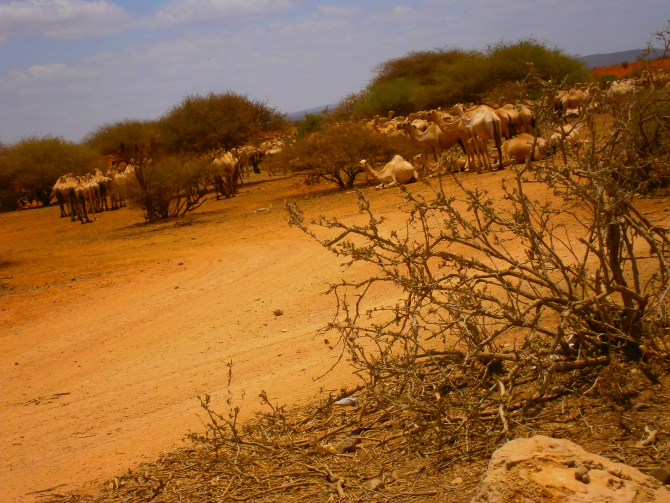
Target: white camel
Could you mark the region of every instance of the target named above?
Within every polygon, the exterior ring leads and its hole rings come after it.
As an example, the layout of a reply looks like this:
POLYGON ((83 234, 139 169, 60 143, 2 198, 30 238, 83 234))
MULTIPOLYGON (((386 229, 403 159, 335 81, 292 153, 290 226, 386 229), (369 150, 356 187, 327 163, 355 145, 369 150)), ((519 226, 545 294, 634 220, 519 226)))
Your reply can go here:
POLYGON ((499 158, 503 158, 501 148, 502 144, 501 131, 501 122, 499 117, 488 107, 482 106, 473 111, 472 115, 469 119, 465 114, 461 105, 456 105, 455 109, 459 116, 464 126, 468 129, 474 144, 474 147, 477 157, 481 164, 493 170, 493 167, 487 154, 486 139, 493 139, 496 148, 499 154, 499 158), (480 152, 480 147, 483 147, 483 152, 480 152))
POLYGON ((367 160, 361 160, 360 164, 363 170, 375 181, 381 184, 375 188, 381 188, 390 187, 399 184, 404 184, 409 183, 414 180, 418 180, 419 176, 412 164, 406 161, 399 155, 395 155, 393 159, 385 165, 383 169, 379 171, 375 171, 367 162, 367 160))

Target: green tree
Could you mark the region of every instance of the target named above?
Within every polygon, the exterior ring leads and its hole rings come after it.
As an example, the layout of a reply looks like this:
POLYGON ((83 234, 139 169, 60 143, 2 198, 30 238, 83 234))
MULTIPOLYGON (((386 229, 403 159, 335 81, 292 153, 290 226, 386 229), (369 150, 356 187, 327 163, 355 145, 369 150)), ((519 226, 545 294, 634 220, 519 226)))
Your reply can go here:
POLYGON ((495 89, 524 79, 532 69, 534 77, 545 80, 565 80, 569 83, 590 79, 582 62, 558 48, 551 48, 532 38, 514 42, 501 42, 488 46, 484 51, 468 51, 456 48, 427 51, 411 52, 400 58, 391 59, 375 67, 373 79, 360 96, 355 99, 353 107, 359 115, 370 117, 376 114, 386 115, 391 109, 398 114, 406 114, 414 111, 454 105, 459 102, 478 102, 495 89))
POLYGON ((158 134, 165 149, 171 153, 193 153, 198 154, 221 148, 228 150, 247 142, 263 131, 275 130, 283 127, 285 123, 284 115, 264 102, 250 99, 246 96, 231 92, 221 93, 210 93, 206 96, 192 95, 185 97, 181 103, 173 107, 158 120, 158 134))
POLYGON ((141 143, 148 143, 151 139, 157 135, 156 122, 139 120, 126 119, 115 123, 105 123, 85 136, 82 143, 104 155, 111 155, 116 154, 120 143, 123 142, 128 145, 133 145, 141 143))
POLYGON ((2 159, 4 177, 10 179, 15 195, 19 197, 27 197, 31 200, 37 200, 44 206, 49 206, 51 198, 51 189, 59 177, 67 173, 82 174, 92 170, 97 166, 102 166, 102 161, 99 154, 91 149, 68 141, 60 137, 47 136, 43 137, 37 137, 33 136, 19 141, 6 147, 2 159))
POLYGON ((325 118, 323 114, 313 114, 307 113, 304 120, 299 122, 297 126, 297 134, 299 138, 305 137, 315 132, 323 130, 325 126, 325 118))

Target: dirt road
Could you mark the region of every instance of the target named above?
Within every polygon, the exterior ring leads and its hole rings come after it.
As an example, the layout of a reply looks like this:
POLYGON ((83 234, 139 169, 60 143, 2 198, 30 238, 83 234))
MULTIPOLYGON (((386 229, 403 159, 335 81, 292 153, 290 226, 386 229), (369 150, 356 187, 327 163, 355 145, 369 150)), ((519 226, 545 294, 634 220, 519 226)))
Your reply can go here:
MULTIPOLYGON (((100 214, 97 223, 82 225, 59 218, 58 207, 0 214, 0 262, 0 325, 0 418, 0 502, 29 502, 45 489, 92 491, 97 484, 177 445, 188 431, 203 431, 197 395, 210 394, 216 409, 226 411, 228 361, 233 363, 232 393, 245 418, 260 407, 258 394, 265 389, 274 403, 294 404, 356 382, 345 363, 317 381, 339 356, 316 333, 334 314, 334 298, 323 295, 328 283, 339 281, 343 275, 364 273, 359 269, 342 270, 339 259, 287 223, 282 201, 289 196, 298 200, 308 217, 324 214, 347 220, 359 218, 355 194, 315 188, 308 192, 290 179, 246 186, 241 197, 220 201, 211 200, 199 208, 188 226, 171 223, 145 225, 140 210, 125 209, 100 214)), ((401 220, 399 188, 382 191, 365 188, 377 214, 401 220)), ((500 194, 500 174, 468 175, 479 186, 500 194)), ((380 303, 392 302, 398 293, 390 290, 379 296, 380 303)), ((647 209, 662 211, 665 200, 645 202, 647 209)), ((447 191, 455 183, 446 179, 447 191)))

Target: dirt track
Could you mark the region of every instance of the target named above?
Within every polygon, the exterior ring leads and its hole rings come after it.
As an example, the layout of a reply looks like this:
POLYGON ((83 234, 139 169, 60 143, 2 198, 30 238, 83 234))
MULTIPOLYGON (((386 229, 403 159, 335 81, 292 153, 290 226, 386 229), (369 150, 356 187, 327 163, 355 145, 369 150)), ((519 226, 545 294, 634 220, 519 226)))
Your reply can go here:
MULTIPOLYGON (((199 209, 191 225, 177 226, 173 223, 143 224, 140 211, 127 209, 103 213, 93 225, 80 225, 58 217, 58 207, 0 215, 0 254, 12 261, 0 268, 0 277, 14 276, 0 282, 0 383, 2 387, 0 451, 0 502, 33 500, 32 492, 60 486, 60 491, 90 490, 103 481, 178 444, 188 430, 202 430, 197 395, 209 393, 220 411, 225 411, 227 362, 234 361, 233 389, 237 405, 244 389, 243 417, 259 407, 258 393, 265 389, 274 403, 291 404, 311 399, 322 390, 335 390, 342 384, 355 382, 345 365, 314 382, 338 357, 315 333, 333 315, 334 299, 323 294, 329 282, 337 282, 343 275, 338 259, 288 224, 281 204, 285 197, 297 198, 308 217, 321 213, 349 219, 357 217, 356 194, 327 190, 307 192, 288 179, 248 186, 248 194, 231 200, 209 201, 199 209), (284 310, 283 316, 274 316, 273 309, 284 310)), ((398 188, 379 192, 366 188, 377 214, 398 218, 398 188)), ((499 189, 500 174, 470 175, 470 180, 495 194, 499 189)), ((658 212, 667 202, 658 199, 644 204, 658 212)), ((392 301, 396 292, 388 291, 385 300, 392 301)))

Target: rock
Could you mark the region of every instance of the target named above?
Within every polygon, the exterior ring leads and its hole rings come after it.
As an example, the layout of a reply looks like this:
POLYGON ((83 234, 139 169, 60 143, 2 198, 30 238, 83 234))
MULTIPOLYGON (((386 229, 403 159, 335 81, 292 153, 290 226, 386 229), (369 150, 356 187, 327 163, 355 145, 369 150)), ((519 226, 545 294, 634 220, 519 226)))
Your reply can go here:
POLYGON ((670 491, 656 479, 646 475, 634 468, 588 452, 578 445, 563 439, 555 439, 544 436, 536 436, 531 438, 514 440, 507 443, 493 454, 475 495, 470 503, 509 503, 523 501, 541 501, 545 503, 604 503, 608 502, 633 503, 670 503, 670 491))
POLYGON ((279 316, 283 315, 283 310, 277 309, 276 308, 273 312, 273 313, 275 316, 279 316))
POLYGON ((370 480, 368 484, 368 488, 373 491, 379 489, 383 488, 383 482, 382 480, 378 478, 373 478, 375 479, 370 480))
POLYGON ((670 485, 670 470, 665 467, 659 467, 652 470, 649 474, 649 476, 654 478, 663 484, 670 485))
POLYGON ((576 480, 582 480, 583 476, 588 474, 588 470, 585 466, 581 466, 576 469, 575 468, 574 476, 576 480))
POLYGON ((453 485, 460 485, 463 483, 463 479, 462 477, 458 477, 456 478, 450 482, 452 486, 453 485))
POLYGON ((334 449, 334 451, 340 454, 348 452, 356 452, 356 446, 362 441, 358 438, 354 437, 347 437, 337 444, 334 449))

